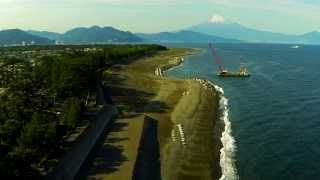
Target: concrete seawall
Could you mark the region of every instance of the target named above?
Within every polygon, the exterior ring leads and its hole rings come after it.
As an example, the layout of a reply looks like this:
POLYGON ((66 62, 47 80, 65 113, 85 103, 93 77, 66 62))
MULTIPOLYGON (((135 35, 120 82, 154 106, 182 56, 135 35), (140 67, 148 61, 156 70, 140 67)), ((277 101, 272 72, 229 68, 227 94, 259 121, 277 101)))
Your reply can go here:
POLYGON ((109 105, 105 105, 98 114, 98 118, 93 122, 89 126, 82 135, 82 139, 68 152, 65 155, 61 160, 58 165, 48 177, 49 180, 71 180, 75 177, 79 170, 81 166, 85 161, 90 152, 103 132, 108 123, 117 115, 117 109, 114 107, 109 105))
POLYGON ((118 115, 118 111, 116 107, 106 103, 109 97, 106 97, 107 91, 99 81, 97 84, 97 105, 102 106, 102 107, 98 113, 96 119, 90 123, 90 124, 83 133, 79 141, 61 158, 58 164, 54 170, 48 175, 47 179, 52 180, 73 180, 76 176, 81 167, 86 160, 91 151, 94 147, 99 139, 99 138, 103 133, 106 127, 112 120, 114 118, 118 115))

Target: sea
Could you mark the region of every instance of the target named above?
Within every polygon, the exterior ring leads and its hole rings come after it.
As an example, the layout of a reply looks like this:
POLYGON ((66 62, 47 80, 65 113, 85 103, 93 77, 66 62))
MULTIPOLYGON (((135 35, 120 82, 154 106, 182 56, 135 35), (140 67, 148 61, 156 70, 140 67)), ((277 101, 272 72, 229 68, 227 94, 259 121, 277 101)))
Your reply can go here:
POLYGON ((230 71, 238 71, 240 63, 244 63, 251 74, 251 78, 223 78, 216 76, 218 68, 207 44, 181 44, 164 44, 169 47, 183 47, 202 48, 201 54, 186 57, 183 64, 166 72, 170 76, 185 78, 199 77, 210 81, 223 89, 227 104, 229 128, 224 131, 229 136, 221 139, 226 146, 223 153, 228 157, 222 164, 224 179, 259 180, 313 180, 320 179, 320 46, 304 45, 262 44, 215 44, 214 46, 225 68, 230 71))

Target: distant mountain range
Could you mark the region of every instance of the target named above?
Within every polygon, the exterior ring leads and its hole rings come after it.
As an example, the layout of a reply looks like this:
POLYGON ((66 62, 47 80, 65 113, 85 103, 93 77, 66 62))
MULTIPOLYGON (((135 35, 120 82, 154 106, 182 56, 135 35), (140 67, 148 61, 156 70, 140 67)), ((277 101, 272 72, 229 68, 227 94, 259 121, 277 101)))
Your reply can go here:
MULTIPOLYGON (((88 28, 84 27, 75 28, 64 33, 59 33, 44 31, 30 30, 26 31, 16 30, 20 32, 33 38, 27 41, 32 41, 37 42, 34 44, 53 44, 55 42, 62 42, 68 44, 74 44, 97 43, 112 43, 125 42, 129 43, 144 42, 209 42, 220 42, 237 43, 242 41, 225 38, 221 38, 219 37, 192 31, 186 30, 175 32, 163 32, 151 34, 140 33, 134 34, 128 31, 123 31, 116 29, 112 27, 105 27, 93 26, 88 28), (39 39, 42 39, 41 43, 40 43, 39 39)), ((16 35, 17 31, 13 31, 5 37, 15 39, 15 41, 4 41, 0 42, 0 44, 4 45, 17 44, 22 44, 25 38, 17 38, 21 36, 16 35)))
POLYGON ((187 30, 181 30, 183 31, 173 32, 163 32, 151 34, 137 33, 136 35, 143 39, 144 41, 157 42, 207 42, 205 43, 211 42, 215 42, 234 43, 238 43, 242 41, 231 39, 223 38, 219 37, 210 35, 197 32, 195 32, 187 30))
POLYGON ((211 22, 209 21, 195 25, 180 31, 172 32, 163 32, 150 34, 142 33, 138 33, 134 34, 128 31, 123 31, 110 27, 105 27, 93 26, 88 28, 82 27, 75 28, 64 33, 59 33, 44 31, 30 30, 26 31, 15 29, 4 30, 0 31, 0 45, 38 44, 53 44, 56 42, 62 42, 68 44, 103 43, 125 43, 148 42, 199 42, 206 43, 210 42, 223 43, 239 43, 243 42, 256 43, 277 43, 300 44, 320 44, 320 32, 316 31, 300 35, 291 35, 280 33, 276 33, 249 28, 240 24, 236 23, 222 21, 218 22, 211 22))
POLYGON ((119 43, 142 42, 143 40, 139 37, 130 32, 126 31, 122 31, 111 27, 105 27, 93 26, 89 28, 81 27, 75 28, 62 34, 53 32, 32 30, 25 31, 17 29, 12 29, 0 31, 0 45, 12 45, 33 44, 37 45, 38 44, 53 44, 56 42, 62 42, 68 44, 74 44, 97 43, 119 43))
POLYGON ((94 27, 86 28, 76 28, 69 31, 68 31, 62 35, 60 40, 65 41, 63 42, 78 43, 95 43, 116 42, 142 42, 142 39, 127 31, 121 31, 116 29, 112 27, 106 27, 92 26, 94 27))
POLYGON ((225 22, 205 22, 200 24, 195 25, 186 29, 193 31, 207 34, 221 37, 226 38, 237 39, 248 42, 267 43, 286 43, 309 44, 320 44, 320 32, 314 32, 308 33, 301 35, 291 35, 280 33, 275 33, 267 31, 258 30, 247 27, 237 23, 225 22))
POLYGON ((143 40, 132 33, 128 31, 123 31, 116 29, 112 27, 105 27, 93 26, 89 28, 83 27, 81 27, 75 28, 66 32, 63 34, 56 33, 44 31, 36 31, 32 30, 28 31, 29 33, 50 39, 67 43, 102 43, 123 42, 140 42, 143 40))
POLYGON ((0 45, 15 45, 20 44, 18 45, 25 44, 51 44, 55 42, 49 39, 33 35, 21 30, 17 29, 7 29, 9 30, 4 30, 0 31, 0 45))
POLYGON ((30 30, 26 31, 26 32, 36 36, 38 36, 52 40, 59 40, 61 38, 62 34, 53 32, 43 31, 30 30))

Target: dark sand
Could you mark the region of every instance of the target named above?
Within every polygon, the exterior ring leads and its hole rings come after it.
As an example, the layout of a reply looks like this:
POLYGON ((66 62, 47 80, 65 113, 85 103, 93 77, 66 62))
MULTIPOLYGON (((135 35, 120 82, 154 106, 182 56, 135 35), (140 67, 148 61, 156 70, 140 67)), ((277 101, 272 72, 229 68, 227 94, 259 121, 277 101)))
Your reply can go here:
MULTIPOLYGON (((83 173, 83 177, 89 179, 115 179, 119 180, 134 179, 146 179, 161 174, 161 179, 166 180, 182 179, 184 180, 193 179, 197 180, 206 179, 219 179, 220 176, 219 157, 220 142, 218 130, 218 97, 215 92, 211 87, 206 87, 196 80, 183 80, 172 78, 157 76, 154 75, 155 68, 159 66, 164 69, 179 65, 180 61, 173 60, 199 51, 192 49, 170 49, 169 51, 161 52, 154 56, 140 59, 118 69, 112 69, 112 77, 106 82, 112 85, 112 90, 115 103, 118 104, 121 114, 114 124, 109 127, 107 134, 102 140, 100 144, 92 154, 92 159, 88 164, 88 172, 83 173), (158 132, 149 137, 145 137, 151 129, 158 132), (180 123, 185 136, 182 138, 179 130, 180 123), (150 166, 144 166, 145 162, 151 164, 150 166), (185 141, 185 145, 181 142, 184 137, 185 141), (111 168, 109 163, 113 163, 111 168), (156 146, 158 150, 154 150, 156 146)), ((158 176, 151 179, 160 179, 158 176)))

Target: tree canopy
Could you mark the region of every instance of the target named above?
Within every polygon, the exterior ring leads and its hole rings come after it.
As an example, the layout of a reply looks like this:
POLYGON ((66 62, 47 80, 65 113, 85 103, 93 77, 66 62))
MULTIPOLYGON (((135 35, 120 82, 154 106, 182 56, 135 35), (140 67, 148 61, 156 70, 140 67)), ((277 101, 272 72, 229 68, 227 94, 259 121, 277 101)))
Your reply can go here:
POLYGON ((41 176, 38 168, 41 163, 57 151, 63 144, 63 137, 75 128, 81 120, 81 114, 85 111, 84 104, 85 100, 89 94, 94 94, 101 79, 102 71, 107 67, 125 62, 129 59, 133 59, 153 52, 166 49, 164 47, 155 45, 108 45, 104 46, 91 46, 87 47, 79 46, 53 46, 44 47, 40 46, 28 47, 17 47, 0 49, 0 51, 19 52, 25 50, 62 50, 59 55, 49 56, 42 56, 31 61, 27 59, 11 58, 5 59, 5 63, 2 63, 0 69, 0 88, 5 88, 6 92, 0 96, 0 177, 9 178, 14 178, 35 179, 41 176), (83 48, 94 49, 91 51, 84 51, 83 48), (50 106, 56 102, 58 105, 50 106))

